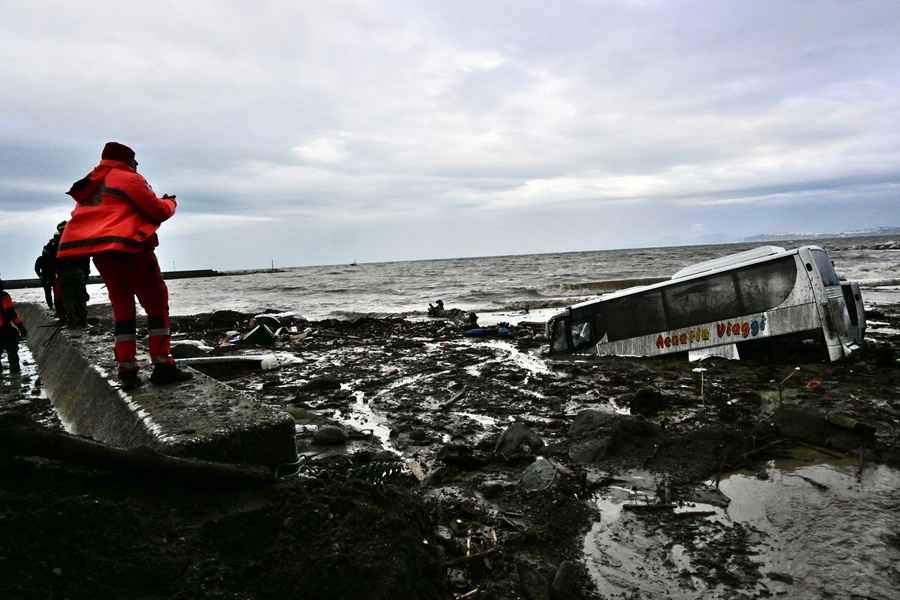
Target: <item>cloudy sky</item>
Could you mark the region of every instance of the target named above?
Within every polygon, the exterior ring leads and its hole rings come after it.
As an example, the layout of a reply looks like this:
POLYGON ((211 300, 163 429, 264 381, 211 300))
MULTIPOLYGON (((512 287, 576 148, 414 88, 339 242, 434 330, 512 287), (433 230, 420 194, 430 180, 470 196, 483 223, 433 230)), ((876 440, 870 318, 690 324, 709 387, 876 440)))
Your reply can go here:
POLYGON ((3 277, 28 276, 36 252, 73 204, 63 192, 95 164, 104 141, 115 139, 135 148, 142 172, 157 191, 178 194, 178 214, 161 229, 160 259, 165 268, 294 265, 629 247, 731 240, 766 231, 832 231, 900 223, 900 1, 878 1, 497 1, 260 1, 99 2, 0 0, 0 266, 3 277))

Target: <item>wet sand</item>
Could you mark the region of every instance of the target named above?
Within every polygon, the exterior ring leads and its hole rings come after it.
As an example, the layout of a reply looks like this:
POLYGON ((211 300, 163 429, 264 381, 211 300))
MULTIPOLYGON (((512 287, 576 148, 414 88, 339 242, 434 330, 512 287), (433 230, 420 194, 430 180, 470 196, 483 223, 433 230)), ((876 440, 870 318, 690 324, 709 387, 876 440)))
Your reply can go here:
MULTIPOLYGON (((900 462, 900 306, 879 306, 867 351, 845 363, 827 364, 815 357, 782 357, 782 361, 706 362, 702 394, 697 366, 680 357, 653 360, 541 355, 542 325, 519 322, 511 338, 470 339, 454 323, 433 320, 371 319, 285 322, 289 329, 274 348, 221 348, 229 331, 247 331, 250 315, 226 312, 175 319, 175 337, 202 354, 273 353, 279 366, 265 371, 208 370, 211 374, 290 412, 295 418, 301 466, 299 474, 266 490, 215 493, 32 458, 4 458, 0 503, 0 595, 12 598, 174 597, 179 598, 498 598, 657 597, 664 592, 678 598, 787 596, 812 598, 842 582, 871 598, 888 598, 897 587, 900 543, 896 536, 896 469, 900 462), (783 379, 796 366, 781 395, 771 381, 783 379), (815 523, 820 535, 801 538, 815 523)), ((4 390, 4 406, 57 427, 33 377, 4 390)), ((95 307, 99 343, 109 343, 104 309, 95 307)))

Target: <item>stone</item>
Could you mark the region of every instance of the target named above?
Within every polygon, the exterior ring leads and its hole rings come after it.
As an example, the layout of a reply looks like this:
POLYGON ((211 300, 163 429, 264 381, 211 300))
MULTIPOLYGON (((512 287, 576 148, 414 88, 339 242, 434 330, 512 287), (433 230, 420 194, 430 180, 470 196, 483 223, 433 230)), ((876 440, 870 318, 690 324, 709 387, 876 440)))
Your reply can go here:
POLYGON ((509 426, 504 432, 498 440, 494 450, 494 454, 508 460, 522 456, 533 456, 536 452, 544 447, 544 443, 540 436, 538 435, 522 423, 516 422, 509 426))
POLYGON ((343 444, 347 441, 348 437, 347 433, 342 428, 332 425, 326 425, 319 428, 313 436, 313 442, 319 445, 338 445, 343 444))
POLYGON ((492 498, 500 495, 506 491, 516 487, 514 482, 498 479, 491 479, 483 481, 479 486, 479 491, 486 497, 492 498))
POLYGON ((526 561, 519 561, 516 566, 520 589, 522 596, 525 600, 550 600, 550 586, 547 580, 540 572, 536 566, 526 561))
POLYGON ((550 596, 552 600, 573 600, 580 597, 580 588, 579 583, 582 576, 582 567, 577 561, 567 560, 561 562, 557 570, 551 585, 550 596))
POLYGON ((299 389, 305 392, 322 392, 340 389, 341 383, 337 378, 330 376, 313 377, 299 389))
POLYGON ((520 485, 523 491, 527 493, 532 493, 546 490, 550 488, 556 480, 558 476, 557 470, 552 462, 539 456, 536 460, 523 471, 520 481, 520 485))
POLYGON ((569 448, 569 457, 571 461, 577 464, 590 464, 606 457, 610 444, 610 437, 601 437, 596 439, 573 443, 569 448))
POLYGON ((650 388, 642 388, 633 394, 629 394, 622 398, 622 402, 628 406, 633 414, 645 416, 654 416, 668 404, 667 400, 661 393, 654 389, 650 388))
POLYGON ((173 358, 178 359, 205 357, 210 355, 211 350, 198 342, 178 341, 173 341, 171 345, 171 354, 173 358))

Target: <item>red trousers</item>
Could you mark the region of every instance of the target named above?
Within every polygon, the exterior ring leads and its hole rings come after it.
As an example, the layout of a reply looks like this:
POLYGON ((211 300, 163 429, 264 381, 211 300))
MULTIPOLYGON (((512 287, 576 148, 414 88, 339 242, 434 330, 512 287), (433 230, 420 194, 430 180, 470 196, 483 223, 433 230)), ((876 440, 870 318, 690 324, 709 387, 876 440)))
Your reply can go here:
POLYGON ((115 356, 120 372, 132 372, 137 369, 136 356, 136 316, 135 295, 146 312, 149 332, 149 350, 153 364, 175 364, 170 352, 168 293, 155 253, 151 250, 135 253, 110 252, 94 255, 94 262, 106 285, 115 323, 115 356))

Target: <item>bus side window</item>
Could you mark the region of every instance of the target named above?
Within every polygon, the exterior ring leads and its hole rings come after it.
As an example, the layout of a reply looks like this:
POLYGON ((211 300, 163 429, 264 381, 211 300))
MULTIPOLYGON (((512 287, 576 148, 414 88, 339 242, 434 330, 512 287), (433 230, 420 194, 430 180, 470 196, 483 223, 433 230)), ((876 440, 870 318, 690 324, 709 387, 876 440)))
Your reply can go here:
POLYGON ((661 292, 657 289, 609 301, 606 316, 608 339, 612 341, 665 331, 667 327, 661 292))
POLYGON ((742 269, 736 272, 739 290, 743 306, 743 313, 763 312, 782 304, 792 291, 796 283, 797 269, 794 256, 763 263, 742 269))
POLYGON ((833 265, 827 254, 821 250, 812 250, 810 253, 813 258, 824 285, 826 286, 841 285, 838 277, 834 270, 833 265))
POLYGON ((665 288, 666 302, 669 318, 669 328, 676 329, 740 315, 742 312, 734 279, 733 273, 728 272, 665 288))

